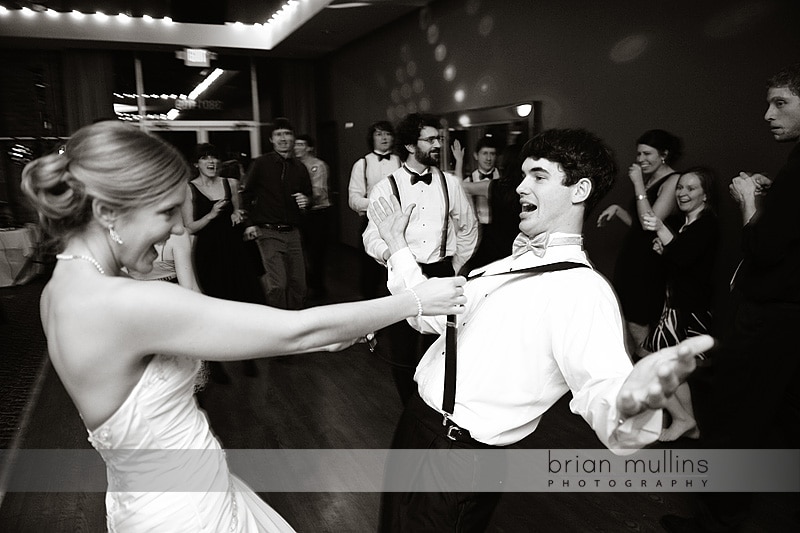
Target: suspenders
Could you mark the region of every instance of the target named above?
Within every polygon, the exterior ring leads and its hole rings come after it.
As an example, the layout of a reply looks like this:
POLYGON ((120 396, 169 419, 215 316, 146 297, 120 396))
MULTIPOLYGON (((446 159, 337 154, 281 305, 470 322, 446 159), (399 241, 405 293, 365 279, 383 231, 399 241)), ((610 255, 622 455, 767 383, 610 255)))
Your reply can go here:
MULTIPOLYGON (((456 382, 457 352, 457 324, 455 315, 448 315, 447 319, 445 345, 445 373, 442 408, 445 413, 443 422, 446 426, 448 417, 453 413, 455 404, 456 382)), ((574 268, 589 267, 585 264, 573 262, 558 262, 550 264, 537 266, 510 272, 502 272, 489 275, 523 274, 530 275, 538 273, 565 270, 574 268)), ((479 278, 485 273, 481 273, 467 279, 479 278)))

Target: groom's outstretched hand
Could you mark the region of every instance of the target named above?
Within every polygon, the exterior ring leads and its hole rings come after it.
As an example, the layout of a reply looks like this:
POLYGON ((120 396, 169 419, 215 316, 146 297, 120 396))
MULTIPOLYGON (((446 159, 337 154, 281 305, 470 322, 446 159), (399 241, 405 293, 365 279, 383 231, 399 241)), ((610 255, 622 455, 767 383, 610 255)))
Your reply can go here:
POLYGON ((659 409, 664 407, 668 399, 696 368, 695 356, 711 349, 715 343, 714 339, 707 334, 687 339, 676 346, 666 348, 646 356, 637 362, 619 392, 616 404, 621 417, 630 417, 649 409, 659 409))

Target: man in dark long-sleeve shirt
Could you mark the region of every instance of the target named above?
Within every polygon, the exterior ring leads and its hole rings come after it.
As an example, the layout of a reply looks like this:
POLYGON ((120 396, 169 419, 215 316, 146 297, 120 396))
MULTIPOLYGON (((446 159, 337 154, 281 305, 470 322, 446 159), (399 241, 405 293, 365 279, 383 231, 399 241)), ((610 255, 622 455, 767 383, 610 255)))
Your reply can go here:
POLYGON ((307 292, 303 252, 299 228, 305 212, 310 206, 312 191, 311 183, 306 166, 292 157, 294 140, 293 128, 287 119, 280 118, 275 120, 271 137, 273 151, 254 160, 245 178, 242 194, 242 204, 247 214, 245 238, 256 239, 265 272, 263 279, 267 294, 267 302, 270 306, 287 309, 302 309, 307 292))
MULTIPOLYGON (((796 208, 800 193, 800 63, 796 63, 768 80, 767 110, 764 117, 776 142, 794 143, 786 164, 772 181, 762 175, 743 172, 732 180, 729 191, 740 208, 744 225, 742 233, 742 261, 732 282, 731 317, 722 334, 719 353, 714 354, 709 396, 695 406, 701 437, 706 448, 800 449, 800 359, 797 353, 796 329, 800 323, 800 211, 796 208)), ((711 532, 734 531, 747 517, 751 496, 747 493, 701 494, 701 513, 691 520, 667 514, 661 522, 668 531, 711 532)))

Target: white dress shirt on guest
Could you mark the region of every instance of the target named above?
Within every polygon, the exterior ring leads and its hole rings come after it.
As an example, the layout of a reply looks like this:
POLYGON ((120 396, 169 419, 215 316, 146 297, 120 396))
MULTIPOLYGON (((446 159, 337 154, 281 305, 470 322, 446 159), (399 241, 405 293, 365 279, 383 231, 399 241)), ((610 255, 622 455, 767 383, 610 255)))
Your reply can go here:
MULTIPOLYGON (((391 174, 395 177, 403 209, 412 204, 417 204, 411 215, 405 235, 409 247, 417 262, 426 264, 435 263, 443 259, 440 252, 444 219, 445 200, 440 179, 444 175, 449 196, 449 223, 446 242, 446 256, 453 258, 453 266, 456 273, 473 254, 477 245, 478 233, 478 224, 469 198, 464 191, 459 177, 431 168, 426 172, 433 172, 431 184, 421 182, 411 185, 411 175, 404 165, 391 174)), ((379 234, 374 222, 370 221, 363 235, 364 246, 367 253, 380 262, 384 263, 383 256, 388 247, 379 234)), ((373 188, 369 199, 370 203, 382 198, 390 202, 393 193, 390 181, 387 177, 373 188)))
MULTIPOLYGON (((581 245, 550 246, 541 259, 531 252, 497 261, 478 270, 486 273, 466 284, 467 309, 459 318, 456 400, 452 420, 469 431, 474 439, 490 445, 506 445, 516 443, 534 431, 545 412, 568 390, 572 391, 571 411, 585 418, 605 446, 620 454, 630 453, 658 439, 662 423, 661 410, 649 410, 620 423, 615 399, 632 366, 624 346, 622 323, 616 297, 605 278, 589 267, 527 275, 488 275, 563 261, 590 264, 581 245)), ((445 336, 441 335, 425 354, 417 367, 415 377, 420 395, 429 406, 441 412, 445 361, 445 336)), ((409 250, 405 247, 389 259, 389 289, 394 294, 420 282, 424 277, 409 250)), ((446 330, 444 316, 408 320, 419 331, 442 333, 446 330)))
POLYGON ((351 209, 360 215, 365 215, 369 205, 368 196, 375 185, 401 166, 401 162, 398 156, 394 154, 390 154, 388 159, 380 158, 380 154, 371 151, 370 153, 356 161, 352 167, 348 190, 348 202, 351 209))
MULTIPOLYGON (((488 196, 475 196, 473 198, 476 215, 480 224, 487 224, 491 223, 491 212, 488 196)), ((495 179, 499 179, 499 170, 495 168, 488 173, 492 176, 491 178, 485 177, 485 174, 479 169, 475 170, 465 179, 474 183, 495 179)))

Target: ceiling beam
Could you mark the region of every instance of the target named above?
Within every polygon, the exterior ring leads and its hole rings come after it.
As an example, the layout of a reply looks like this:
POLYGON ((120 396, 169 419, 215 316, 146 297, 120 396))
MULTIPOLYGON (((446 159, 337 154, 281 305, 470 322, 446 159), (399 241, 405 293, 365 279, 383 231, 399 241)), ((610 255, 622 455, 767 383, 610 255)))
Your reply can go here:
POLYGON ((54 11, 38 12, 29 9, 0 11, 0 37, 11 37, 33 39, 97 42, 116 42, 183 46, 188 47, 211 47, 259 50, 270 50, 327 6, 333 0, 299 0, 296 4, 269 24, 251 25, 227 23, 223 25, 209 24, 183 23, 162 19, 149 19, 141 17, 121 17, 114 15, 99 17, 93 14, 78 16, 72 13, 62 13, 54 11))

